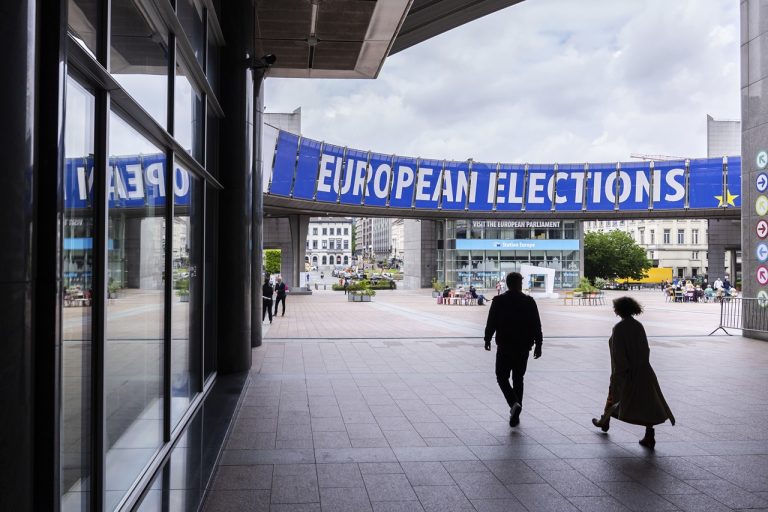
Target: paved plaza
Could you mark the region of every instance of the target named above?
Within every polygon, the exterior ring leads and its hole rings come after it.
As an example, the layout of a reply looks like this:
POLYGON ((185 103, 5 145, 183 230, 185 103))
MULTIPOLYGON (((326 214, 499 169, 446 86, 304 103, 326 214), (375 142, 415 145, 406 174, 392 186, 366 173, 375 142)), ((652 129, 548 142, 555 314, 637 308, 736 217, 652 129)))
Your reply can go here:
POLYGON ((205 511, 571 511, 680 510, 685 511, 768 510, 768 343, 724 335, 707 336, 718 324, 718 304, 668 303, 658 291, 631 292, 647 309, 641 317, 651 341, 651 361, 678 424, 657 426, 655 452, 649 452, 637 444, 645 429, 614 420, 607 435, 592 426, 589 420, 602 411, 610 374, 607 340, 616 319, 609 304, 598 306, 564 305, 562 300, 537 299, 544 328, 543 358, 529 361, 520 426, 508 427, 508 409, 494 378, 494 354, 483 350, 482 332, 489 307, 437 305, 427 291, 380 291, 371 303, 348 303, 342 292, 316 292, 311 296, 288 296, 286 315, 265 326, 264 346, 254 350, 250 381, 225 446, 205 511))

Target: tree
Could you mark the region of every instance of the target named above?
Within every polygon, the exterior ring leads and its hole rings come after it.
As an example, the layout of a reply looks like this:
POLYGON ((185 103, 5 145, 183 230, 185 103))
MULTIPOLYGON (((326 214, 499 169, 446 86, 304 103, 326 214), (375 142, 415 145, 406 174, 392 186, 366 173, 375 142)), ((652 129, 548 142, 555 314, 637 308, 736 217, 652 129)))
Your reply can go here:
POLYGON ((264 251, 264 260, 265 272, 268 274, 277 274, 281 272, 281 250, 277 249, 268 249, 264 251))
POLYGON ((647 259, 645 250, 641 247, 626 233, 619 230, 615 230, 607 233, 591 232, 584 235, 584 272, 587 277, 593 280, 597 277, 608 279, 626 278, 639 280, 645 277, 645 271, 651 268, 651 262, 647 259))

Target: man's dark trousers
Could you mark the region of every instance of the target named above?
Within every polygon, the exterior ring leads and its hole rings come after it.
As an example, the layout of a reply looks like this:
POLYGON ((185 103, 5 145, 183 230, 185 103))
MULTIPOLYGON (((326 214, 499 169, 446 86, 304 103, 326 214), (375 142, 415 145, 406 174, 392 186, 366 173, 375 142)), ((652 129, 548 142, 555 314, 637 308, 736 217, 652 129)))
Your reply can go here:
POLYGON ((496 363, 495 371, 498 384, 510 408, 511 408, 516 401, 522 405, 524 385, 524 377, 527 367, 529 352, 511 351, 497 346, 496 363), (510 372, 512 376, 512 385, 510 385, 510 372))
POLYGON ((276 297, 274 313, 276 317, 278 312, 278 307, 282 301, 282 314, 284 317, 285 309, 285 301, 286 297, 287 296, 283 295, 282 296, 278 294, 276 297))
POLYGON ((264 321, 264 317, 268 312, 269 316, 270 324, 272 321, 272 313, 271 308, 272 300, 270 299, 263 299, 263 310, 262 321, 264 321))

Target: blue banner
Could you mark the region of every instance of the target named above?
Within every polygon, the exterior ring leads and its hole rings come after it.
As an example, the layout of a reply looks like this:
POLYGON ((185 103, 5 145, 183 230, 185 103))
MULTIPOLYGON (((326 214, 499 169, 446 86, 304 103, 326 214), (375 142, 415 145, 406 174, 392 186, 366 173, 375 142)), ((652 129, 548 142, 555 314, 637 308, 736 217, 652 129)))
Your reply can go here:
MULTIPOLYGON (((109 208, 131 208, 164 207, 166 203, 166 184, 165 179, 166 159, 164 154, 113 157, 109 159, 106 180, 109 208)), ((64 167, 64 208, 87 208, 93 206, 93 161, 91 157, 66 159, 64 167)), ((173 191, 176 205, 190 205, 191 176, 187 170, 176 165, 173 177, 173 191)))
MULTIPOLYGON (((323 202, 425 210, 470 211, 529 212, 567 211, 640 211, 649 209, 650 204, 655 209, 740 207, 740 157, 731 157, 728 163, 728 189, 723 191, 722 158, 692 160, 688 170, 684 161, 664 161, 655 163, 652 171, 650 162, 603 163, 589 164, 586 173, 582 164, 536 164, 527 165, 454 162, 386 155, 326 144, 281 132, 277 140, 270 190, 271 194, 323 202)), ((73 171, 70 179, 77 181, 77 171, 73 171)), ((72 161, 69 166, 85 165, 72 161)), ((123 173, 132 174, 130 167, 123 173)))
POLYGON ((520 164, 501 164, 497 174, 496 179, 492 180, 488 192, 488 199, 492 202, 495 193, 496 207, 497 211, 521 211, 523 203, 525 176, 525 166, 520 164))
POLYGON ((386 207, 392 183, 392 178, 393 174, 392 167, 392 155, 387 155, 376 153, 371 153, 370 158, 369 170, 370 174, 366 184, 366 195, 364 199, 365 205, 386 207))
POLYGON ((295 180, 293 186, 293 197, 300 199, 305 199, 310 200, 314 198, 315 187, 320 163, 321 149, 322 143, 310 139, 302 138, 300 145, 298 160, 296 165, 295 180))
POLYGON ((515 240, 479 239, 456 239, 456 250, 550 250, 579 251, 579 240, 565 240, 557 239, 545 240, 533 239, 527 240, 523 239, 515 240))

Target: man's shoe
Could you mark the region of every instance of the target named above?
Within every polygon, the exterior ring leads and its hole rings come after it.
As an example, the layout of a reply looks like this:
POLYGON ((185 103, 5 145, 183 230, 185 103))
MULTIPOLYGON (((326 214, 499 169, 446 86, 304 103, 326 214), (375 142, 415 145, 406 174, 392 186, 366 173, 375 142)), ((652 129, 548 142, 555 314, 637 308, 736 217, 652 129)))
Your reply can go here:
POLYGON ((519 423, 519 418, 521 411, 521 404, 516 401, 510 409, 510 418, 509 423, 510 427, 516 427, 519 423))

